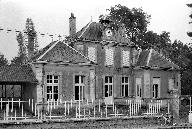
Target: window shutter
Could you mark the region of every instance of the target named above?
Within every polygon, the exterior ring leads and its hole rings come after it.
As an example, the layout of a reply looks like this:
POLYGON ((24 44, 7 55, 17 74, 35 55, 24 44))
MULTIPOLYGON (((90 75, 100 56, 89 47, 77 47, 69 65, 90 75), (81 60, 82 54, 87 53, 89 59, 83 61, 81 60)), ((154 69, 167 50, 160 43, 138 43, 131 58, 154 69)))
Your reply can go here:
POLYGON ((112 48, 109 48, 105 50, 106 64, 107 65, 113 65, 114 61, 113 56, 114 56, 114 52, 112 48))
POLYGON ((124 51, 124 49, 122 53, 123 55, 123 66, 130 66, 130 51, 124 51))
POLYGON ((96 51, 95 47, 88 47, 88 56, 89 60, 94 61, 92 62, 96 62, 96 51))

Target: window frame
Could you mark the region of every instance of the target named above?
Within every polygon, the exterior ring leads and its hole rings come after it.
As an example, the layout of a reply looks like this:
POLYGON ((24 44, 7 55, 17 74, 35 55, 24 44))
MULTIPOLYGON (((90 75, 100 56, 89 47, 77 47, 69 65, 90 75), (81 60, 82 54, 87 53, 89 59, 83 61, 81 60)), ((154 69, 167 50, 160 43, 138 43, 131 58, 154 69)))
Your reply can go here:
POLYGON ((161 93, 160 89, 161 85, 160 87, 161 83, 161 81, 160 77, 153 77, 152 80, 153 78, 152 87, 152 98, 157 99, 155 98, 160 98, 160 91, 161 93), (158 84, 158 89, 157 87, 158 91, 157 96, 153 96, 155 95, 155 91, 153 90, 155 90, 154 85, 155 85, 158 84), (158 79, 159 83, 159 84, 155 82, 154 83, 154 79, 158 79))
POLYGON ((121 88, 120 89, 121 91, 120 92, 121 94, 120 95, 121 95, 121 97, 128 97, 129 96, 129 89, 131 88, 129 87, 129 77, 125 75, 121 76, 121 88), (127 96, 126 96, 126 86, 127 86, 127 96), (125 78, 128 78, 128 82, 125 81, 126 80, 125 78), (124 82, 122 82, 123 79, 124 78, 124 82), (123 93, 123 91, 125 92, 123 93), (122 90, 124 90, 122 91, 122 90))
POLYGON ((84 75, 79 74, 79 75, 74 75, 74 100, 77 101, 83 101, 85 98, 85 91, 86 81, 85 83, 86 79, 86 76, 84 75), (76 87, 80 87, 77 89, 79 89, 78 93, 82 93, 78 95, 78 98, 80 99, 76 99, 76 87), (78 76, 79 80, 78 78, 79 82, 80 83, 76 83, 76 79, 75 81, 76 77, 77 76, 78 76), (80 79, 83 79, 83 83, 81 82, 82 80, 80 79), (82 91, 79 90, 83 89, 82 90, 82 91), (82 94, 82 98, 81 96, 82 94))
POLYGON ((113 96, 113 88, 114 80, 113 76, 107 75, 105 76, 104 77, 104 97, 109 97, 113 96), (106 85, 108 90, 107 95, 106 94, 106 85), (109 80, 110 76, 112 78, 112 82, 110 82, 110 78, 109 80), (108 77, 108 81, 106 83, 106 77, 108 77))
POLYGON ((58 101, 59 99, 59 82, 60 84, 59 79, 59 75, 49 74, 47 74, 46 77, 46 100, 49 101, 47 100, 51 100, 58 101), (58 93, 54 92, 54 88, 57 87, 57 92, 58 93), (48 92, 48 87, 51 87, 51 91, 50 89, 51 92, 48 92), (58 96, 57 99, 58 100, 56 100, 54 96, 57 95, 58 96), (51 96, 51 99, 49 99, 48 95, 49 96, 51 96), (55 83, 55 80, 59 81, 55 83), (51 77, 51 79, 49 78, 47 77, 51 77), (57 79, 54 78, 57 77, 57 79))
POLYGON ((135 93, 136 97, 140 97, 141 99, 142 95, 142 78, 140 77, 136 77, 135 79, 135 83, 136 93, 135 91, 136 95, 135 93), (137 79, 141 80, 140 81, 139 90, 139 96, 138 93, 138 88, 137 79))

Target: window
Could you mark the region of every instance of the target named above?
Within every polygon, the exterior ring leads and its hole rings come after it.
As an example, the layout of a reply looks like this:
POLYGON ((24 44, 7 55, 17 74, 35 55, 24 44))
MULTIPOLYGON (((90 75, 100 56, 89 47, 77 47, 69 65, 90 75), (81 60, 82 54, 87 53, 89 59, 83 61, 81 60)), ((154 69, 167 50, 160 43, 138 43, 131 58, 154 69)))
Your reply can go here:
POLYGON ((122 53, 122 65, 125 66, 130 66, 130 51, 126 50, 127 51, 123 50, 122 53))
POLYGON ((160 97, 160 78, 153 78, 153 82, 152 91, 152 96, 153 98, 157 98, 160 97))
POLYGON ((105 97, 113 96, 112 95, 113 81, 113 77, 111 76, 105 76, 105 81, 104 79, 105 85, 104 83, 105 87, 105 97))
POLYGON ((79 45, 76 46, 78 51, 82 53, 83 53, 84 49, 84 46, 79 44, 79 45))
POLYGON ((75 100, 81 100, 85 99, 85 76, 81 75, 75 75, 75 100))
POLYGON ((89 60, 94 61, 92 62, 96 62, 96 51, 95 47, 88 47, 88 56, 89 60))
POLYGON ((127 80, 129 80, 127 76, 123 76, 121 79, 121 96, 126 97, 128 97, 129 93, 129 81, 127 80))
POLYGON ((141 88, 141 78, 136 78, 136 97, 141 97, 141 91, 142 93, 141 88))
POLYGON ((57 75, 47 75, 47 100, 51 99, 52 101, 52 99, 56 101, 58 100, 59 94, 58 89, 59 91, 59 76, 57 75))
POLYGON ((114 52, 112 48, 108 48, 106 49, 105 50, 105 58, 106 56, 105 60, 105 64, 108 66, 113 65, 114 61, 113 56, 114 56, 114 52))

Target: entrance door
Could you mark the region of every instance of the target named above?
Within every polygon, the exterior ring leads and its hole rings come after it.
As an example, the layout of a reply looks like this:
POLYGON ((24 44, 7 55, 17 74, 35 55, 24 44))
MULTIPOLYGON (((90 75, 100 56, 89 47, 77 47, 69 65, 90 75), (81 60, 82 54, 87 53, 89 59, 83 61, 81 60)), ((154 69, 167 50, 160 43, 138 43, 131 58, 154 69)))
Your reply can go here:
POLYGON ((152 93, 152 97, 155 98, 159 98, 160 96, 160 78, 153 78, 153 82, 152 93))
POLYGON ((105 93, 105 103, 108 104, 112 104, 113 102, 113 77, 111 76, 105 76, 105 81, 104 79, 105 85, 104 83, 105 93))

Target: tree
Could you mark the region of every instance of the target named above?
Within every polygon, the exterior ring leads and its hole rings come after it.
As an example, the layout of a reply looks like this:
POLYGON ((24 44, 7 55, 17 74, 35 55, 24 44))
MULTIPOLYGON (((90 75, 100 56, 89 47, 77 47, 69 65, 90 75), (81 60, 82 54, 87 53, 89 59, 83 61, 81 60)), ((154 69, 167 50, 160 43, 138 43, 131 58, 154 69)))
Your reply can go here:
MULTIPOLYGON (((192 32, 188 32, 187 35, 190 37, 192 37, 192 32)), ((192 8, 192 3, 186 5, 191 8, 192 8)), ((191 14, 189 16, 192 20, 192 14, 191 14)), ((189 22, 190 25, 192 22, 189 22)))
POLYGON ((3 66, 4 66, 8 65, 8 61, 4 56, 3 54, 0 54, 0 67, 3 66))
POLYGON ((22 32, 19 32, 19 33, 16 38, 18 43, 19 51, 18 50, 18 55, 11 60, 11 65, 22 65, 27 63, 28 59, 27 58, 26 51, 26 47, 24 43, 24 38, 22 32))
MULTIPOLYGON (((115 7, 111 7, 111 8, 107 10, 110 11, 108 15, 107 14, 107 18, 113 21, 114 25, 114 29, 119 29, 117 28, 121 26, 122 25, 126 26, 125 27, 125 31, 128 38, 133 42, 137 44, 142 43, 139 41, 143 38, 144 34, 147 30, 147 26, 149 23, 150 17, 151 16, 146 13, 140 8, 135 8, 131 9, 127 8, 129 7, 123 6, 119 4, 120 5, 115 5, 115 7)), ((100 19, 102 16, 101 14, 100 19)))
POLYGON ((34 24, 31 18, 27 18, 26 22, 25 35, 26 45, 27 49, 28 59, 30 60, 32 56, 38 49, 37 34, 37 32, 35 30, 34 24))

